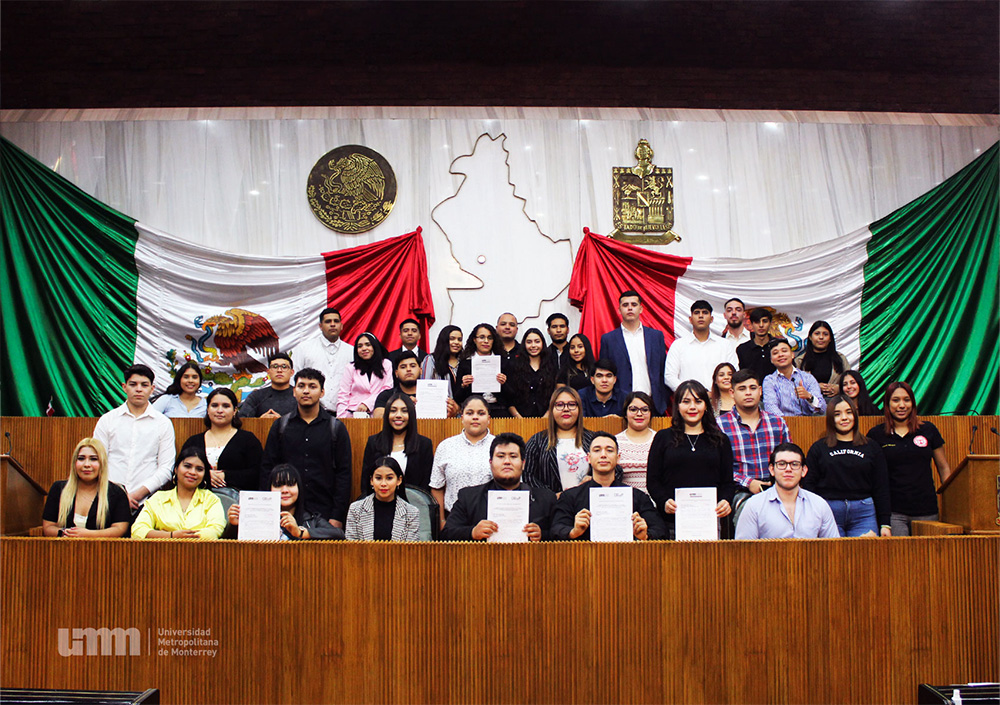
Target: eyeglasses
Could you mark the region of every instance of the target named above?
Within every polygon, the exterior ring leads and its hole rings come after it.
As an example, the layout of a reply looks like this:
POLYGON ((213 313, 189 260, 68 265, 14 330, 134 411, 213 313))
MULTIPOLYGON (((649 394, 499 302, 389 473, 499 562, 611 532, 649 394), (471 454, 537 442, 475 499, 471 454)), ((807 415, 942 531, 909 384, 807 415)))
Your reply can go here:
POLYGON ((268 367, 273 370, 288 370, 292 369, 290 365, 284 364, 272 364, 268 367))
POLYGON ((553 406, 555 410, 574 410, 578 408, 578 403, 574 401, 568 402, 555 402, 553 406))
POLYGON ((649 408, 645 407, 629 406, 627 409, 628 412, 634 414, 649 414, 649 408))
POLYGON ((492 340, 494 336, 490 335, 479 335, 475 337, 475 340, 492 340))
POLYGON ((798 461, 789 461, 779 460, 774 463, 775 467, 780 470, 783 470, 789 467, 794 470, 800 470, 803 466, 802 462, 798 461))

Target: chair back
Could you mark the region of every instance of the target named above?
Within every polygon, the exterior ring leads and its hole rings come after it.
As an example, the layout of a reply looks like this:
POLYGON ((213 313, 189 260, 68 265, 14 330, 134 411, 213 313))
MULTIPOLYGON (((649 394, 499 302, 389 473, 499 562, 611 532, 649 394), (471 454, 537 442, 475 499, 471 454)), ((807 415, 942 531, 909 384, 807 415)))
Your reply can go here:
POLYGON ((415 487, 405 487, 406 501, 417 508, 420 513, 420 520, 419 541, 426 541, 437 540, 440 526, 439 519, 440 508, 437 502, 428 491, 415 487))

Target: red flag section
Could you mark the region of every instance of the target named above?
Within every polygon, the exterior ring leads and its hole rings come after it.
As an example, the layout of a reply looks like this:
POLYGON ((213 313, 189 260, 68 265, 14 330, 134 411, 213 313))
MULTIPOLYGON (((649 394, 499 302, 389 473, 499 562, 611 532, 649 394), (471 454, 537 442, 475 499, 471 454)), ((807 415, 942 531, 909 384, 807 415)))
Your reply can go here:
POLYGON ((675 292, 678 279, 684 274, 693 258, 663 254, 598 235, 584 227, 585 237, 576 255, 569 290, 569 300, 582 311, 580 331, 589 338, 597 355, 602 334, 620 325, 618 299, 621 292, 632 289, 641 294, 643 303, 642 325, 663 330, 668 348, 676 337, 674 328, 675 292))
POLYGON ((421 227, 414 232, 373 243, 323 254, 326 271, 328 305, 341 311, 344 339, 351 342, 361 333, 370 332, 376 335, 389 351, 400 347, 399 324, 410 316, 419 322, 422 336, 421 348, 433 347, 426 336, 435 319, 421 227))

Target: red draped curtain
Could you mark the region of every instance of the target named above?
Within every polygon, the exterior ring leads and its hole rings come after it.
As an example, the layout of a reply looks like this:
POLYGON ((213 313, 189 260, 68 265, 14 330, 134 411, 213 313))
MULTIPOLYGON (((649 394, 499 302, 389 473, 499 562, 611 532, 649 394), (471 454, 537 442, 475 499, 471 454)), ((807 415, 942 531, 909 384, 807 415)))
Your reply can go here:
POLYGON ((343 338, 352 343, 360 333, 370 332, 376 335, 389 350, 400 347, 399 325, 405 318, 415 318, 419 323, 422 335, 421 346, 424 350, 434 347, 427 340, 428 331, 434 322, 434 310, 427 271, 427 262, 420 227, 411 233, 368 244, 324 254, 326 272, 328 305, 341 311, 343 326, 343 338))
POLYGON ((674 321, 676 284, 690 263, 692 258, 662 254, 596 234, 584 227, 585 236, 575 259, 569 290, 570 302, 582 311, 580 331, 589 338, 597 355, 601 335, 620 325, 618 299, 621 292, 631 289, 640 293, 643 303, 642 325, 663 330, 668 348, 675 338, 674 321))

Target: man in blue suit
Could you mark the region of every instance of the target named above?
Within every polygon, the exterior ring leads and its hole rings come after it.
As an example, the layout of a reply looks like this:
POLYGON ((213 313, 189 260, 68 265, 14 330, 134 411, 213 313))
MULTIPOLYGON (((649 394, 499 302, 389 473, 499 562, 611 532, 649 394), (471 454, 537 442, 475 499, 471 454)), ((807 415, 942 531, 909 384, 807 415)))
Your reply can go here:
POLYGON ((618 370, 618 384, 625 395, 633 391, 643 391, 650 395, 659 414, 666 413, 668 394, 664 382, 664 371, 666 356, 665 334, 659 330, 643 327, 640 320, 643 309, 641 296, 633 289, 622 293, 619 298, 619 310, 622 321, 622 326, 602 335, 599 356, 614 361, 618 370))

